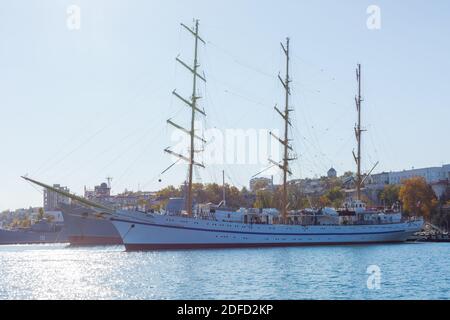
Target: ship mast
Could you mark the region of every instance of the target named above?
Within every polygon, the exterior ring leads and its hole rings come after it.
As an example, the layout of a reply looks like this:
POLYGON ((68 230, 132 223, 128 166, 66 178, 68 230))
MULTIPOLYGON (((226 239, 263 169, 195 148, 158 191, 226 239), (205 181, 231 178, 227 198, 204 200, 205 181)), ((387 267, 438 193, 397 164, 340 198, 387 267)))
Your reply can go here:
POLYGON ((353 155, 357 166, 357 170, 356 179, 357 177, 356 185, 356 189, 357 193, 356 196, 357 200, 361 200, 361 189, 362 185, 361 166, 361 142, 362 132, 366 130, 361 129, 361 102, 363 101, 361 97, 361 64, 357 64, 356 75, 358 86, 358 92, 355 98, 356 106, 358 114, 357 124, 355 126, 355 134, 357 142, 357 152, 356 156, 353 150, 353 155))
POLYGON ((289 205, 288 200, 287 180, 288 176, 292 174, 289 168, 289 161, 295 160, 294 158, 290 158, 289 150, 293 151, 293 149, 289 143, 289 126, 291 125, 290 118, 290 112, 293 111, 289 106, 290 88, 290 84, 291 80, 289 75, 290 55, 290 40, 288 37, 286 40, 286 46, 281 43, 281 46, 286 56, 286 73, 284 81, 279 74, 278 77, 285 91, 285 108, 283 113, 275 106, 274 108, 277 112, 284 120, 284 138, 282 139, 278 137, 271 132, 270 131, 270 135, 280 142, 283 146, 283 151, 284 155, 281 163, 268 159, 271 163, 279 167, 283 172, 282 197, 281 211, 281 215, 284 221, 286 219, 289 205))
POLYGON ((198 28, 199 30, 199 20, 195 20, 195 27, 192 29, 183 24, 180 25, 194 36, 194 59, 192 67, 185 63, 177 57, 176 61, 182 65, 193 74, 193 85, 192 94, 190 100, 185 99, 174 90, 173 94, 184 103, 191 108, 191 124, 190 131, 176 124, 169 119, 167 123, 184 132, 190 136, 190 144, 189 157, 178 154, 166 148, 164 151, 188 162, 189 166, 188 173, 188 181, 187 200, 185 209, 187 212, 188 216, 192 216, 192 211, 193 197, 192 193, 193 179, 193 174, 194 166, 199 166, 204 168, 204 165, 195 161, 195 139, 201 140, 203 142, 207 142, 202 138, 196 135, 195 134, 195 120, 196 112, 206 116, 205 112, 197 107, 197 102, 200 98, 197 94, 197 77, 206 83, 206 79, 198 73, 199 64, 198 63, 198 43, 199 41, 205 44, 205 42, 199 35, 198 28))

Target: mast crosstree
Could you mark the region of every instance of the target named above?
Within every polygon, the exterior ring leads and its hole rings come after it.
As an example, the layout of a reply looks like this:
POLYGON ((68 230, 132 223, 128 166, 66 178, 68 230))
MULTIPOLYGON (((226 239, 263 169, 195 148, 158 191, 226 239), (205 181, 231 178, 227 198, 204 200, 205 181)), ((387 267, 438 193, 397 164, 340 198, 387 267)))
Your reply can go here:
POLYGON ((188 162, 189 166, 188 173, 187 200, 185 209, 187 212, 188 216, 192 216, 193 194, 192 196, 193 176, 194 166, 199 166, 204 168, 204 165, 195 161, 195 138, 205 143, 205 140, 195 134, 195 119, 196 113, 200 113, 201 115, 206 116, 205 112, 197 106, 197 102, 200 98, 197 94, 197 78, 205 82, 206 82, 206 78, 198 73, 198 69, 200 66, 198 63, 198 47, 199 41, 205 44, 205 42, 199 35, 199 20, 195 20, 195 27, 192 29, 181 23, 181 26, 194 36, 194 41, 195 45, 194 50, 194 59, 192 67, 187 64, 177 57, 176 60, 178 62, 193 74, 193 85, 192 94, 189 101, 180 95, 175 90, 171 93, 175 96, 189 107, 191 108, 191 125, 190 130, 184 128, 169 119, 167 123, 180 130, 186 133, 190 136, 190 145, 189 156, 185 156, 172 151, 168 147, 164 151, 170 154, 188 162))

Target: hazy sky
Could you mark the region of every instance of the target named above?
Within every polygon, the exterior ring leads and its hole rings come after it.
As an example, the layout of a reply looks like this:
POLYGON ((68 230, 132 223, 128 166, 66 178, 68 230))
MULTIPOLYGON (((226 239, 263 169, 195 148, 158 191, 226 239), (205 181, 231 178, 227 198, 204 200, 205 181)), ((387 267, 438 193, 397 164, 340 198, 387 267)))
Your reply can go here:
MULTIPOLYGON (((42 193, 18 177, 25 174, 48 183, 60 183, 79 193, 111 176, 114 193, 128 189, 155 190, 169 184, 181 184, 186 176, 186 165, 178 165, 160 178, 159 174, 174 161, 162 151, 173 144, 174 130, 164 122, 169 118, 187 127, 189 116, 188 109, 170 94, 174 88, 188 97, 192 78, 175 61, 176 55, 190 63, 193 49, 192 36, 182 29, 180 21, 190 26, 194 17, 200 19, 200 33, 207 43, 200 48, 200 63, 208 82, 200 86, 201 104, 208 114, 206 120, 199 119, 206 129, 282 129, 282 122, 273 109, 274 104, 283 104, 282 89, 277 78, 278 71, 284 72, 284 58, 278 42, 291 37, 294 117, 294 146, 300 158, 292 165, 295 178, 321 176, 333 165, 339 173, 355 169, 351 152, 355 144, 352 130, 356 118, 354 99, 356 87, 355 66, 361 62, 363 70, 363 124, 368 131, 364 134, 364 169, 368 171, 376 161, 381 161, 377 171, 437 166, 450 162, 449 138, 450 134, 450 1, 330 1, 267 1, 255 0, 233 1, 65 0, 1 0, 0 5, 0 107, 1 123, 0 210, 42 204, 42 193), (380 29, 369 29, 366 23, 369 16, 366 11, 369 5, 377 5, 381 10, 380 29), (80 8, 80 29, 75 29, 67 11, 71 4, 80 8)), ((221 181, 221 170, 225 168, 227 181, 241 187, 248 184, 249 178, 268 165, 264 158, 264 163, 212 165, 196 171, 196 182, 221 181)))

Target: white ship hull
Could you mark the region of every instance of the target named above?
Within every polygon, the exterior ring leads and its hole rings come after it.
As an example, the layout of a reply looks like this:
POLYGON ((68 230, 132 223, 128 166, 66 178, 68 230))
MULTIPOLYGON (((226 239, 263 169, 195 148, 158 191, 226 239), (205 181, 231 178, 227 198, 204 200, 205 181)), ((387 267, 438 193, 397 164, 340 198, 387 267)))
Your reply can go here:
POLYGON ((183 249, 188 248, 258 247, 275 246, 289 246, 335 244, 350 244, 402 242, 421 229, 423 220, 388 224, 356 225, 313 225, 309 226, 293 225, 250 224, 227 222, 189 218, 177 216, 149 215, 137 212, 129 212, 114 216, 111 220, 121 236, 127 250, 183 249))

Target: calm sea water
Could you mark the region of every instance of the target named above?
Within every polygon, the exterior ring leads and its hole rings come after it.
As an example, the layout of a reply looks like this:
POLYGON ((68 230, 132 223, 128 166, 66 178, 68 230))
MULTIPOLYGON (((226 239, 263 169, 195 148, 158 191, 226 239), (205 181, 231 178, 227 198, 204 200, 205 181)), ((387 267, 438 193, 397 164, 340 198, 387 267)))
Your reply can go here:
POLYGON ((122 246, 75 248, 64 245, 30 245, 0 246, 0 299, 351 299, 450 299, 450 244, 426 243, 410 243, 394 245, 347 246, 333 246, 286 248, 142 252, 125 252, 122 246), (368 277, 367 268, 372 265, 378 266, 381 272, 379 279, 379 289, 369 289, 367 283, 368 277))

